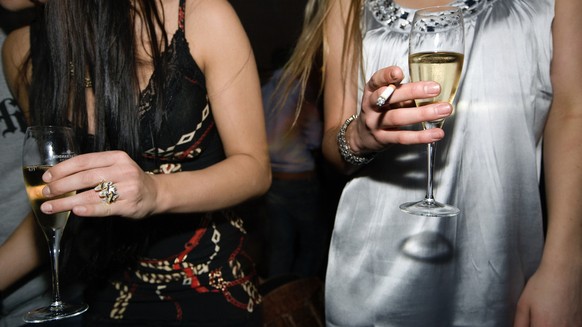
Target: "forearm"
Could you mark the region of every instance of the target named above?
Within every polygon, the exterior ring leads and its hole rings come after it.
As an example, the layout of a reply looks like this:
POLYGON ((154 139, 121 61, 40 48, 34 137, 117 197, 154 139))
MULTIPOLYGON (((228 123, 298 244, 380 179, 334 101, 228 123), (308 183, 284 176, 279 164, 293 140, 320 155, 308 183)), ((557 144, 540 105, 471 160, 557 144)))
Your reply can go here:
POLYGON ((40 253, 48 253, 44 241, 40 235, 39 231, 32 213, 30 213, 22 222, 8 239, 0 247, 0 292, 6 289, 39 266, 43 261, 43 257, 40 253))
POLYGON ((178 213, 211 211, 227 208, 263 194, 267 191, 270 185, 271 171, 267 153, 262 156, 255 157, 247 154, 234 155, 223 161, 200 171, 184 172, 173 174, 155 176, 158 192, 156 209, 155 213, 168 212, 178 213))
POLYGON ((545 176, 548 210, 548 232, 543 261, 556 261, 570 265, 578 265, 582 270, 582 141, 582 111, 579 104, 579 95, 581 91, 579 77, 582 72, 582 61, 578 55, 582 49, 582 42, 578 35, 582 24, 576 17, 582 10, 580 0, 561 0, 556 2, 556 16, 561 18, 553 23, 554 56, 551 69, 554 96, 544 133, 544 158, 545 176))
MULTIPOLYGON (((361 167, 353 165, 344 160, 341 155, 339 150, 339 146, 337 140, 337 136, 341 126, 339 122, 337 127, 330 128, 325 131, 322 143, 322 148, 323 154, 327 161, 330 163, 341 173, 348 175, 353 173, 361 167)), ((348 139, 351 134, 349 127, 346 135, 346 139, 348 139)))
POLYGON ((546 244, 544 252, 544 260, 578 266, 582 269, 582 209, 582 148, 580 126, 582 126, 582 114, 575 115, 571 114, 551 114, 547 123, 544 142, 544 153, 545 177, 548 211, 548 231, 546 244))
MULTIPOLYGON (((326 160, 340 172, 344 174, 351 174, 359 168, 347 162, 340 153, 337 137, 342 126, 348 118, 357 112, 357 104, 360 100, 358 96, 358 64, 352 64, 358 61, 359 55, 351 42, 346 43, 345 32, 350 23, 348 16, 349 1, 335 1, 330 12, 330 17, 326 23, 326 35, 328 46, 326 61, 324 92, 324 115, 323 119, 324 127, 324 133, 322 143, 322 150, 326 160), (345 53, 345 58, 341 55, 345 53)), ((352 122, 348 127, 345 134, 347 144, 351 147, 358 142, 354 141, 356 122, 352 122)))

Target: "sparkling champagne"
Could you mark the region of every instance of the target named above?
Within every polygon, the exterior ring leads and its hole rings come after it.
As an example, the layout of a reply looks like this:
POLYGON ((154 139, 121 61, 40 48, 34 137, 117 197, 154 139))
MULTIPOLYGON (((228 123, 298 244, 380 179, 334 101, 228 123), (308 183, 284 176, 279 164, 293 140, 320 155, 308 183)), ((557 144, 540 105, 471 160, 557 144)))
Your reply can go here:
MULTIPOLYGON (((70 212, 70 211, 63 212, 52 214, 45 214, 40 210, 40 206, 49 199, 45 198, 42 193, 42 190, 46 184, 42 179, 42 176, 49 166, 25 166, 23 169, 24 180, 30 204, 33 210, 38 223, 43 229, 49 229, 56 230, 65 228, 70 212)), ((77 192, 73 191, 57 197, 52 198, 53 199, 61 198, 73 195, 77 192)))
MULTIPOLYGON (((441 92, 437 97, 424 99, 416 99, 417 106, 438 102, 447 102, 452 103, 456 94, 462 70, 464 55, 459 53, 449 52, 421 52, 410 55, 409 60, 410 73, 412 81, 435 81, 441 85, 441 92)), ((442 127, 444 119, 423 123, 423 128, 442 127)))

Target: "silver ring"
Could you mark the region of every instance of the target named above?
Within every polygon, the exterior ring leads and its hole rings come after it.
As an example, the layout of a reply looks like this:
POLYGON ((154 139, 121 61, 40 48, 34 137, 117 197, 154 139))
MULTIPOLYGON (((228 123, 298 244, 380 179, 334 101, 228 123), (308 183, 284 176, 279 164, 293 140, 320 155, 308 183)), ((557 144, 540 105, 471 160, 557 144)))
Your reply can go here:
POLYGON ((119 195, 117 192, 117 189, 113 182, 109 181, 101 181, 94 189, 95 192, 98 192, 99 197, 107 204, 111 204, 113 203, 118 199, 119 195))

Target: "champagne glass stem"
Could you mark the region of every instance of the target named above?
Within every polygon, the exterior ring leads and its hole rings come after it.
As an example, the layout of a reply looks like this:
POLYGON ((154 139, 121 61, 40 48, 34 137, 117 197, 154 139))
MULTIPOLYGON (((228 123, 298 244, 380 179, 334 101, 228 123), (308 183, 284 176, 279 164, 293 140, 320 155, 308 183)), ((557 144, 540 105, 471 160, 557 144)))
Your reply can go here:
POLYGON ((56 229, 52 229, 52 235, 47 237, 49 245, 50 256, 50 260, 52 271, 52 289, 53 301, 51 304, 51 308, 60 308, 62 304, 60 292, 59 267, 60 244, 63 233, 63 228, 58 228, 56 229))
POLYGON ((436 152, 436 142, 432 142, 427 144, 427 184, 425 200, 426 203, 431 205, 435 203, 433 192, 433 184, 434 168, 436 152))

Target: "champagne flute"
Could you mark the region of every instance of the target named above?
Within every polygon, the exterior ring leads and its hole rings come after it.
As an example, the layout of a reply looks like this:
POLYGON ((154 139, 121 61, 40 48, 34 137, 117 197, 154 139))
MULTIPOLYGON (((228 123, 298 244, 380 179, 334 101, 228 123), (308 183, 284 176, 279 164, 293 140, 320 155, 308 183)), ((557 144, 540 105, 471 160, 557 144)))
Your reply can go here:
MULTIPOLYGON (((440 6, 421 9, 416 12, 412 22, 409 40, 409 65, 411 81, 437 81, 441 86, 441 92, 438 96, 433 98, 416 100, 416 106, 439 102, 448 102, 452 104, 455 96, 461 75, 464 57, 464 37, 463 14, 461 8, 450 6, 440 6)), ((441 203, 436 201, 433 194, 433 184, 436 142, 427 144, 428 175, 427 180, 426 195, 423 200, 415 202, 408 202, 400 205, 401 210, 410 214, 435 217, 450 217, 455 216, 459 213, 459 209, 451 205, 441 203)), ((428 129, 443 126, 445 119, 441 119, 433 121, 423 122, 423 128, 428 129)))
MULTIPOLYGON (((25 314, 24 321, 28 323, 40 323, 53 320, 57 320, 75 316, 85 312, 89 306, 85 304, 72 304, 66 303, 61 300, 59 281, 59 263, 60 243, 69 215, 70 211, 51 214, 45 214, 39 208, 47 199, 42 194, 42 190, 46 184, 42 180, 42 176, 46 170, 60 162, 75 156, 77 151, 72 128, 67 127, 49 126, 34 126, 26 129, 22 156, 23 160, 23 175, 29 201, 37 221, 49 245, 50 259, 52 271, 52 285, 53 297, 52 302, 49 306, 36 309, 25 314)), ((76 192, 73 191, 59 197, 73 196, 76 192)))

